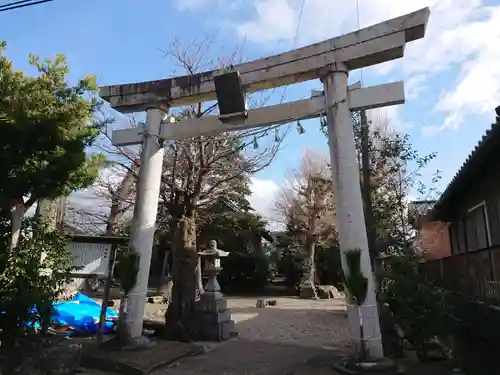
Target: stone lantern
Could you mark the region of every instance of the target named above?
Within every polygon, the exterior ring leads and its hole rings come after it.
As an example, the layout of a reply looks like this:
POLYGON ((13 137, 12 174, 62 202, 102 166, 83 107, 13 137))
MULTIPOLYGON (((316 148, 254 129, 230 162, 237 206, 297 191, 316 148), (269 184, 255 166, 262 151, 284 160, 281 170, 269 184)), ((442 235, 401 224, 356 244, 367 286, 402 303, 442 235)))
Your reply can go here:
POLYGON ((212 240, 208 249, 198 253, 201 258, 204 265, 204 273, 208 280, 204 288, 204 292, 197 303, 196 310, 200 339, 211 341, 220 341, 228 339, 232 334, 234 330, 234 322, 231 318, 230 312, 227 308, 227 302, 220 291, 220 286, 216 277, 222 269, 220 265, 220 258, 227 257, 230 253, 218 249, 216 241, 212 240))
POLYGON ((220 294, 220 286, 217 279, 218 274, 222 271, 220 263, 220 258, 229 256, 229 252, 222 251, 217 248, 217 242, 213 239, 210 243, 210 248, 197 254, 201 257, 204 265, 204 273, 208 280, 204 287, 205 293, 216 293, 220 294))

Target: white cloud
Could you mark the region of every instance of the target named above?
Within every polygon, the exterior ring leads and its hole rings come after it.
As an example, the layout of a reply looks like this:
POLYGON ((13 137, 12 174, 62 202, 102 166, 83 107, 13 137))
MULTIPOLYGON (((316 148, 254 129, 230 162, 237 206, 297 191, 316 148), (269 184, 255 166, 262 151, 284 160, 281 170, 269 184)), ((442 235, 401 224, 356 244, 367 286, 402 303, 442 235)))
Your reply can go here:
POLYGON ((416 99, 425 88, 425 84, 428 78, 426 74, 420 74, 412 76, 405 81, 405 96, 407 100, 416 99))
POLYGON ((211 1, 203 0, 183 0, 177 1, 177 0, 173 2, 177 9, 182 10, 196 10, 201 8, 208 4, 211 1))
POLYGON ((287 0, 261 0, 255 2, 255 6, 258 16, 257 20, 242 23, 238 28, 238 31, 241 36, 247 37, 250 41, 259 42, 263 42, 278 41, 282 39, 288 39, 292 37, 295 30, 298 17, 298 10, 290 6, 287 0))
MULTIPOLYGON (((345 2, 326 0, 305 0, 299 32, 299 44, 305 44, 317 41, 357 29, 357 5, 355 1, 345 2)), ((237 27, 240 34, 253 42, 270 42, 284 40, 292 41, 295 36, 296 26, 300 11, 301 1, 297 0, 257 0, 253 2, 257 15, 256 19, 241 23, 237 27)), ((396 0, 379 0, 375 2, 368 0, 359 0, 360 22, 362 27, 404 14, 430 5, 428 0, 414 0, 410 2, 404 2, 396 0)), ((432 0, 432 4, 438 0, 432 0)))
POLYGON ((442 125, 441 126, 433 125, 426 125, 421 128, 421 132, 422 136, 427 137, 433 136, 437 134, 442 130, 444 129, 442 125))
MULTIPOLYGON (((467 115, 491 111, 500 101, 500 49, 500 5, 487 5, 485 0, 415 0, 411 1, 391 0, 359 0, 360 23, 363 27, 395 17, 429 6, 431 11, 426 37, 422 40, 410 43, 407 47, 405 58, 378 65, 367 70, 379 74, 397 73, 406 79, 407 87, 407 99, 416 99, 425 87, 435 82, 437 74, 454 69, 452 73, 459 72, 454 83, 443 90, 435 107, 428 110, 445 116, 443 123, 432 128, 434 132, 446 129, 457 129, 467 115)), ((252 42, 276 45, 284 42, 289 46, 294 39, 297 22, 299 17, 301 0, 255 0, 247 3, 255 12, 244 11, 244 22, 233 23, 240 36, 252 42), (250 18, 246 14, 256 14, 250 18)), ((299 32, 298 44, 302 45, 311 43, 357 29, 356 1, 344 2, 328 0, 306 0, 303 11, 299 32)), ((430 133, 427 128, 423 132, 430 133)))
POLYGON ((369 121, 371 121, 373 126, 380 126, 387 127, 387 130, 400 131, 406 131, 413 125, 406 122, 401 118, 400 112, 401 106, 393 106, 381 108, 376 109, 367 111, 367 116, 369 121))
POLYGON ((275 222, 274 203, 280 187, 272 180, 265 180, 253 177, 252 177, 250 186, 251 194, 248 199, 253 209, 259 214, 269 221, 271 229, 275 229, 278 224, 275 222))
POLYGON ((232 0, 229 2, 226 0, 170 0, 176 8, 181 11, 199 11, 208 8, 226 11, 231 11, 235 10, 240 7, 242 0, 232 0))

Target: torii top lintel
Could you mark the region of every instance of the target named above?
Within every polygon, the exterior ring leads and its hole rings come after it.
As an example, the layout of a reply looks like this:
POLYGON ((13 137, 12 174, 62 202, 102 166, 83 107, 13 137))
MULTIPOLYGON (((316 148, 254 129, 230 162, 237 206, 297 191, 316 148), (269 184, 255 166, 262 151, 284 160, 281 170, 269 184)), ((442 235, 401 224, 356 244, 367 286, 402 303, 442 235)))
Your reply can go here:
MULTIPOLYGON (((418 11, 340 36, 277 55, 272 56, 240 64, 232 67, 240 72, 244 89, 249 93, 318 78, 323 67, 334 62, 342 62, 351 70, 373 65, 402 57, 406 43, 424 37, 427 23, 430 13, 429 7, 418 11)), ((204 101, 216 99, 215 86, 212 78, 218 71, 210 71, 197 74, 139 83, 106 86, 100 87, 100 96, 109 102, 113 108, 125 113, 145 110, 155 105, 174 107, 204 101)))

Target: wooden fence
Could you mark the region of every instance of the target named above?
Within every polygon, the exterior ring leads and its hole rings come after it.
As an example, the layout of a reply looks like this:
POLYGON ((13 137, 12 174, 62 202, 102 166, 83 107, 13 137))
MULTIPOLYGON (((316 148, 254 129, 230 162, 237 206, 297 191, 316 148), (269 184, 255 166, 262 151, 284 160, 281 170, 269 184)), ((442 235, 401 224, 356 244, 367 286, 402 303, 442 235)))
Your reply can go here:
POLYGON ((478 301, 500 306, 500 247, 495 247, 477 251, 453 255, 449 257, 426 262, 421 265, 422 272, 438 286, 455 293, 471 297, 478 301))
POLYGON ((449 318, 453 345, 455 356, 466 375, 494 375, 498 374, 498 355, 500 351, 500 343, 498 339, 500 335, 500 247, 494 247, 478 251, 458 254, 445 258, 426 262, 421 264, 421 272, 437 286, 443 289, 443 306, 449 318))

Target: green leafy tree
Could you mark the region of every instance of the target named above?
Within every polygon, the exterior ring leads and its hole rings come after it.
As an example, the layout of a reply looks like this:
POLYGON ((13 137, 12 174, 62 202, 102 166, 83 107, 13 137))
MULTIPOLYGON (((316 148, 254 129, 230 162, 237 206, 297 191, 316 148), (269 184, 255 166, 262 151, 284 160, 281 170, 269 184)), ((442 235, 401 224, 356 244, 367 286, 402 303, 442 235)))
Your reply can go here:
POLYGON ((19 239, 23 217, 27 210, 40 199, 51 198, 69 194, 73 190, 90 185, 94 180, 103 161, 103 155, 88 156, 85 149, 92 144, 99 132, 97 124, 93 122, 93 114, 98 102, 91 97, 96 90, 95 78, 87 75, 72 86, 67 81, 68 67, 64 56, 59 54, 52 60, 41 60, 36 56, 30 55, 29 62, 38 72, 38 76, 27 76, 21 71, 15 71, 12 62, 4 55, 6 43, 1 43, 0 50, 0 153, 2 162, 0 166, 0 213, 11 221, 11 238, 8 244, 11 250, 15 248, 19 239))
POLYGON ((280 253, 280 257, 277 266, 277 272, 285 277, 285 285, 289 288, 296 292, 299 292, 302 281, 308 265, 307 259, 307 255, 304 251, 303 245, 299 242, 295 236, 288 230, 286 232, 277 237, 277 247, 280 253))
MULTIPOLYGON (((401 252, 410 246, 411 233, 412 229, 409 224, 408 207, 408 197, 410 193, 417 194, 423 199, 432 199, 438 195, 435 184, 441 179, 440 170, 436 170, 431 177, 431 183, 427 185, 423 181, 423 176, 436 156, 436 153, 422 154, 414 148, 409 135, 393 130, 389 119, 384 115, 380 115, 369 122, 368 149, 370 168, 370 186, 362 186, 362 190, 368 189, 372 197, 373 213, 373 218, 369 224, 374 226, 373 231, 375 235, 375 248, 372 252, 372 258, 382 254, 389 254, 401 252)), ((362 149, 362 134, 361 117, 359 112, 352 112, 352 118, 358 162, 361 176, 363 170, 361 161, 362 149)), ((323 132, 326 136, 326 122, 321 123, 323 132)))
MULTIPOLYGON (((374 225, 375 241, 376 248, 373 253, 374 256, 385 253, 398 253, 408 248, 410 242, 412 229, 409 225, 408 208, 408 194, 417 194, 423 199, 429 199, 437 195, 435 184, 440 178, 440 170, 435 171, 431 178, 431 184, 427 185, 422 181, 423 175, 435 158, 437 153, 422 154, 414 148, 409 135, 392 130, 389 120, 383 115, 369 122, 370 129, 368 147, 370 163, 370 186, 366 187, 372 195, 373 209, 373 219, 370 225, 374 225)), ((362 172, 361 157, 361 125, 359 113, 353 113, 353 122, 356 148, 361 172, 362 172)))

